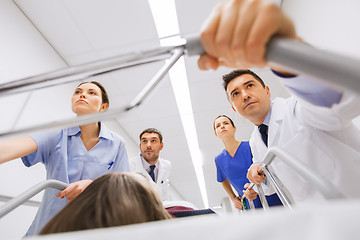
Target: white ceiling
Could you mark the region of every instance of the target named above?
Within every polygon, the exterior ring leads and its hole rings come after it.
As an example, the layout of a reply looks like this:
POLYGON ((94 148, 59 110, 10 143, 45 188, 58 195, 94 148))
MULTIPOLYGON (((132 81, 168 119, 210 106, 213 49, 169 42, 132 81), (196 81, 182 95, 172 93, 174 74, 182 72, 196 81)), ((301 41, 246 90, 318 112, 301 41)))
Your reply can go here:
MULTIPOLYGON (((57 53, 65 66, 70 66, 134 51, 159 46, 159 41, 150 9, 146 0, 119 1, 115 0, 90 1, 86 0, 17 0, 15 2, 25 15, 57 53)), ((146 127, 155 127, 163 131, 165 147, 160 155, 172 162, 173 168, 170 180, 174 187, 184 199, 193 203, 199 207, 204 207, 201 196, 175 99, 169 79, 166 76, 156 89, 138 108, 120 116, 115 122, 108 123, 126 139, 130 158, 137 153, 138 135, 146 127)), ((202 154, 203 167, 208 197, 210 206, 219 206, 226 194, 216 179, 216 173, 214 158, 223 148, 222 143, 213 134, 212 125, 213 119, 220 114, 226 114, 234 119, 238 130, 237 137, 241 140, 248 140, 253 126, 232 111, 221 86, 221 76, 231 70, 223 68, 218 71, 201 71, 197 68, 196 57, 185 57, 186 68, 200 150, 202 154)), ((16 112, 12 114, 12 119, 18 119, 16 127, 22 127, 40 123, 54 121, 72 116, 70 108, 70 96, 76 83, 35 91, 30 95, 18 97, 21 116, 16 112), (51 98, 51 103, 42 100, 51 98)), ((158 62, 122 70, 95 78, 103 83, 109 92, 111 107, 126 106, 160 68, 164 62, 158 62)), ((181 0, 176 2, 181 37, 199 33, 202 24, 217 0, 199 1, 181 0)), ((264 68, 257 71, 268 83, 274 96, 287 96, 287 93, 270 72, 264 68)))

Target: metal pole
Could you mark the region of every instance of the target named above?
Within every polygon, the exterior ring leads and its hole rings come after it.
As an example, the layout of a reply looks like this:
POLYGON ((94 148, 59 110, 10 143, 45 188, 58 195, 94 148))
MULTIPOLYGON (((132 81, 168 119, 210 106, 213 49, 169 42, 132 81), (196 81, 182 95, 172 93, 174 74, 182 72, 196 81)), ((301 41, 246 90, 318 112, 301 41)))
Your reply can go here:
POLYGON ((37 185, 18 196, 9 201, 0 207, 0 218, 1 218, 5 215, 11 211, 24 203, 43 190, 47 188, 53 188, 57 189, 61 191, 66 188, 68 184, 61 182, 57 180, 46 180, 37 185))
POLYGON ((38 75, 10 82, 4 84, 0 84, 0 95, 2 96, 29 91, 81 80, 97 75, 107 73, 112 71, 134 66, 147 63, 168 59, 172 50, 176 47, 172 46, 170 47, 160 47, 148 50, 134 52, 111 58, 83 64, 38 75))
POLYGON ((261 184, 257 185, 259 193, 259 197, 262 204, 262 206, 264 210, 268 210, 269 208, 269 206, 263 190, 261 184))
POLYGON ((263 170, 264 172, 271 182, 273 187, 275 188, 275 190, 283 205, 287 207, 291 210, 293 210, 292 203, 293 205, 293 203, 283 189, 283 185, 282 185, 280 180, 277 181, 273 174, 269 171, 267 167, 264 167, 263 170))
MULTIPOLYGON (((315 48, 307 44, 296 41, 278 37, 273 37, 269 42, 267 48, 266 57, 267 61, 296 74, 306 75, 326 83, 332 85, 358 93, 360 93, 360 60, 323 50, 315 48)), ((192 37, 187 39, 187 44, 186 48, 190 50, 188 56, 205 54, 205 50, 201 44, 199 37, 192 37)))
POLYGON ((323 50, 318 49, 306 44, 293 40, 285 39, 276 37, 271 40, 268 45, 268 49, 266 54, 266 58, 269 62, 285 68, 294 73, 312 77, 330 85, 335 86, 355 92, 359 94, 360 92, 360 60, 323 50))
POLYGON ((62 128, 66 128, 83 125, 95 122, 114 119, 125 112, 130 110, 141 103, 155 87, 166 74, 170 69, 176 62, 184 53, 184 47, 179 47, 173 50, 173 54, 169 61, 159 70, 151 80, 137 96, 131 102, 128 107, 116 108, 107 110, 107 111, 84 115, 78 116, 77 117, 55 122, 14 130, 2 133, 0 133, 0 139, 10 137, 27 135, 31 133, 43 131, 53 130, 62 128))
POLYGON ((156 86, 160 81, 168 72, 171 68, 184 53, 184 47, 178 47, 173 50, 173 54, 171 58, 169 60, 155 75, 147 84, 136 97, 132 100, 127 108, 127 110, 129 110, 141 104, 141 103, 149 94, 156 86))

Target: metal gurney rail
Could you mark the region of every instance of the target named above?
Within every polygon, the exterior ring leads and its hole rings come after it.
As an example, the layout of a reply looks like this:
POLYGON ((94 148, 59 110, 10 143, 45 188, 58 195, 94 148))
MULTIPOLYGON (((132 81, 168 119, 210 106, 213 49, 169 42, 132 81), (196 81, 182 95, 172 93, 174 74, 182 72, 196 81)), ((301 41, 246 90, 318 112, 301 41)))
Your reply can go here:
POLYGON ((1 218, 8 213, 24 203, 25 202, 43 190, 47 188, 54 188, 60 190, 61 190, 65 189, 68 185, 69 184, 56 180, 47 180, 40 183, 16 197, 7 202, 3 205, 0 208, 0 218, 1 218))
MULTIPOLYGON (((270 181, 275 190, 284 206, 289 207, 292 211, 292 204, 294 204, 293 200, 289 192, 274 172, 274 171, 269 168, 275 157, 282 161, 292 169, 300 176, 312 183, 313 187, 317 190, 327 199, 341 199, 345 197, 332 183, 324 179, 319 176, 305 164, 300 161, 297 157, 290 154, 285 150, 279 147, 271 147, 268 151, 260 167, 270 181)), ((265 210, 268 206, 266 199, 262 190, 259 190, 259 197, 265 210)), ((254 186, 253 182, 249 187, 250 188, 254 186)))
MULTIPOLYGON (((105 112, 91 114, 49 124, 47 124, 0 133, 0 139, 7 137, 19 135, 23 135, 42 130, 47 130, 77 126, 83 124, 114 118, 120 114, 125 112, 140 104, 165 75, 181 56, 185 54, 191 56, 205 53, 200 41, 198 37, 186 39, 186 43, 168 47, 161 47, 153 49, 131 53, 112 58, 59 70, 36 76, 18 80, 0 85, 0 96, 37 89, 79 80, 93 76, 107 73, 115 70, 159 60, 164 60, 167 56, 171 55, 170 61, 164 65, 144 88, 126 108, 111 109, 105 112)), ((274 38, 269 42, 266 54, 266 59, 270 62, 293 72, 310 76, 326 81, 329 84, 336 85, 360 93, 360 61, 358 60, 314 48, 308 45, 287 39, 278 38, 274 38)))

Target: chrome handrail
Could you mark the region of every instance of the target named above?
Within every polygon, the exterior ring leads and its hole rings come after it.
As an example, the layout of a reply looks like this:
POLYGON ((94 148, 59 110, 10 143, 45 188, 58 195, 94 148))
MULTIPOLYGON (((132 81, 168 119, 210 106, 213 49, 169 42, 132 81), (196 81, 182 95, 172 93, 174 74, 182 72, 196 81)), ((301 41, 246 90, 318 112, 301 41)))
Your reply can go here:
POLYGON ((38 184, 16 197, 7 202, 0 207, 0 218, 1 218, 11 211, 13 210, 24 203, 43 190, 47 188, 54 188, 62 191, 64 189, 69 185, 58 180, 54 180, 50 179, 52 180, 47 180, 42 182, 38 184))
MULTIPOLYGON (((359 78, 360 74, 360 61, 358 60, 314 48, 306 44, 291 40, 275 37, 269 42, 266 55, 268 61, 291 71, 302 74, 311 76, 322 81, 326 80, 328 84, 335 84, 341 87, 360 93, 360 82, 359 78)), ((94 75, 98 75, 122 68, 153 61, 157 57, 170 54, 174 57, 178 51, 182 52, 180 55, 186 54, 190 56, 199 55, 205 53, 199 37, 186 38, 186 43, 167 47, 160 47, 153 49, 136 52, 119 56, 114 58, 77 66, 24 79, 15 81, 0 85, 0 94, 4 95, 17 92, 27 91, 50 86, 80 79, 94 75)), ((2 138, 27 134, 38 131, 77 126, 83 124, 114 118, 136 106, 142 101, 153 88, 149 88, 147 92, 142 97, 138 98, 141 92, 128 107, 110 110, 85 116, 82 116, 59 122, 12 131, 0 133, 0 139, 2 138)), ((171 68, 172 65, 168 67, 164 67, 154 76, 164 76, 167 71, 171 68)))
MULTIPOLYGON (((16 136, 20 136, 36 132, 49 130, 53 130, 61 128, 67 128, 82 125, 105 120, 110 120, 124 113, 141 104, 141 103, 150 93, 163 78, 166 74, 181 56, 185 54, 185 49, 182 47, 178 47, 172 50, 172 55, 169 60, 163 66, 140 92, 129 104, 127 107, 120 107, 101 112, 94 113, 75 117, 55 122, 28 127, 23 128, 6 132, 0 133, 0 139, 10 137, 16 136)), ((35 82, 33 86, 36 86, 35 82)))
MULTIPOLYGON (((282 183, 273 171, 269 167, 275 158, 282 161, 286 164, 300 176, 305 179, 307 179, 311 182, 313 187, 317 190, 327 199, 343 199, 345 198, 344 194, 339 191, 331 182, 323 178, 319 177, 317 173, 315 172, 305 164, 297 157, 289 153, 285 150, 279 147, 271 147, 268 151, 261 163, 260 168, 265 174, 267 178, 271 183, 279 197, 283 205, 291 209, 294 202, 291 195, 287 189, 282 183)), ((264 198, 264 192, 260 193, 259 192, 260 198, 264 198)), ((250 189, 254 187, 254 183, 251 183, 248 188, 250 189)))

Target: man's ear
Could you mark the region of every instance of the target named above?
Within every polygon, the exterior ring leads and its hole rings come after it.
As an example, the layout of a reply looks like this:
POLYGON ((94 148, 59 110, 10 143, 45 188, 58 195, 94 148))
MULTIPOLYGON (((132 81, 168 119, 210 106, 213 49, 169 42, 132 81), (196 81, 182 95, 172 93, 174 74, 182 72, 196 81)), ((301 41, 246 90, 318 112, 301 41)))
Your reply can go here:
POLYGON ((160 150, 164 149, 163 148, 163 143, 162 141, 160 150))
POLYGON ((265 86, 265 90, 269 98, 271 98, 271 95, 270 90, 268 86, 265 86))

